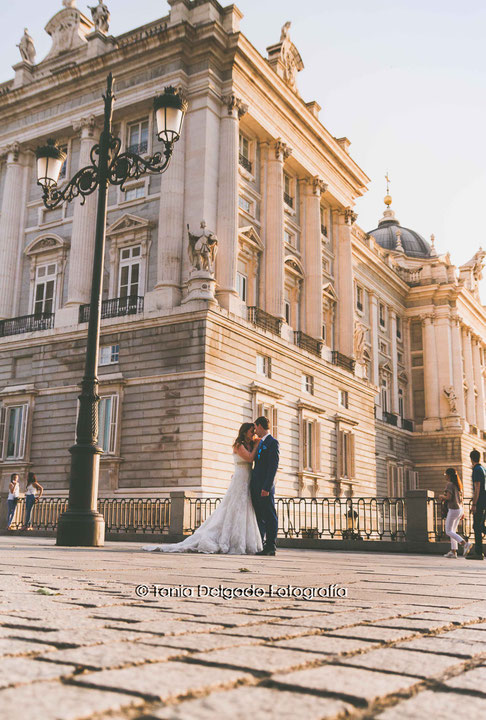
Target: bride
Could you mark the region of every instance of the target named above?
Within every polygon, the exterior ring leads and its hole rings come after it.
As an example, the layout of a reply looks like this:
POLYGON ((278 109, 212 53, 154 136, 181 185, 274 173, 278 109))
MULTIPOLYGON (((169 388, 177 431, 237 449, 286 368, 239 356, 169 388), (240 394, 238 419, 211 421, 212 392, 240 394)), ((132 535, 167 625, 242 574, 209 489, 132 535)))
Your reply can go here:
POLYGON ((251 468, 257 452, 259 440, 254 441, 255 427, 254 423, 244 423, 240 428, 233 446, 233 453, 235 468, 229 487, 221 502, 214 511, 194 533, 183 541, 175 544, 151 545, 142 547, 144 551, 217 553, 234 554, 254 554, 262 550, 262 542, 250 494, 250 482, 251 468))

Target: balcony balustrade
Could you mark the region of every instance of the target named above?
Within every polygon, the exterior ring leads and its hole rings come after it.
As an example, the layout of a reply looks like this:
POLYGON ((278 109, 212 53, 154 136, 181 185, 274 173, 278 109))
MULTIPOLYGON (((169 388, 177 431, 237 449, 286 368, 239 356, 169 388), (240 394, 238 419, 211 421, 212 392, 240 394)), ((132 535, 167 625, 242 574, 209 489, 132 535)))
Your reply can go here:
MULTIPOLYGON (((139 296, 126 296, 102 301, 101 314, 101 319, 137 314, 143 312, 144 302, 144 298, 139 296)), ((81 305, 79 311, 79 323, 88 322, 90 313, 90 305, 81 305)))
POLYGON ((294 341, 296 345, 310 353, 311 353, 321 358, 321 352, 323 345, 322 341, 316 339, 306 334, 301 331, 294 331, 294 341))
POLYGON ((244 168, 250 173, 252 173, 252 164, 250 160, 247 157, 240 153, 239 156, 239 164, 244 168))
POLYGON ((355 368, 355 360, 343 354, 338 351, 332 351, 332 363, 337 366, 345 369, 354 374, 355 368))
POLYGON ((42 330, 51 329, 54 325, 55 313, 37 313, 37 314, 22 316, 14 318, 10 318, 0 321, 0 337, 22 334, 42 330))
POLYGON ((275 334, 280 335, 282 323, 282 320, 267 313, 258 307, 252 306, 248 308, 248 321, 261 328, 269 331, 275 334))

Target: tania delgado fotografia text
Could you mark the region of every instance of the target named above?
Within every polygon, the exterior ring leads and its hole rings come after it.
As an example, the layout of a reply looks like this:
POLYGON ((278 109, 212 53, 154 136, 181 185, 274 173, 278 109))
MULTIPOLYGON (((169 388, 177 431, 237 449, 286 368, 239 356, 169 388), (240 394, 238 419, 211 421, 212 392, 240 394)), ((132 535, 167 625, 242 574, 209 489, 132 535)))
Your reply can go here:
POLYGON ((217 586, 210 586, 201 584, 196 586, 187 586, 182 584, 170 586, 140 584, 135 589, 135 594, 141 598, 151 597, 170 598, 208 598, 215 597, 230 600, 238 598, 294 598, 309 600, 317 598, 347 598, 347 588, 334 584, 318 587, 305 587, 289 585, 280 586, 271 584, 263 586, 254 585, 230 587, 221 584, 217 586))

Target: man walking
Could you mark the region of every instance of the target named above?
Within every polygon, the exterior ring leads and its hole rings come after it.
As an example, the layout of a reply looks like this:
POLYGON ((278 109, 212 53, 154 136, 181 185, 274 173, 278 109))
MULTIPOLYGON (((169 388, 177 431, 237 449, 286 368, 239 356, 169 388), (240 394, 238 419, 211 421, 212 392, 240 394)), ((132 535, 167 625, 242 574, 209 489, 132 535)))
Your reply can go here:
POLYGON ((467 555, 465 559, 476 560, 483 560, 482 534, 486 515, 486 490, 485 486, 486 472, 485 468, 480 463, 480 452, 474 449, 470 454, 471 462, 473 466, 472 476, 474 493, 472 505, 473 519, 473 526, 475 537, 474 551, 467 555))
POLYGON ((274 501, 274 481, 279 462, 279 442, 269 433, 269 423, 266 417, 259 417, 255 422, 255 430, 260 440, 254 467, 252 471, 250 485, 251 496, 264 546, 262 551, 256 554, 274 556, 276 552, 276 539, 278 527, 278 521, 274 501))

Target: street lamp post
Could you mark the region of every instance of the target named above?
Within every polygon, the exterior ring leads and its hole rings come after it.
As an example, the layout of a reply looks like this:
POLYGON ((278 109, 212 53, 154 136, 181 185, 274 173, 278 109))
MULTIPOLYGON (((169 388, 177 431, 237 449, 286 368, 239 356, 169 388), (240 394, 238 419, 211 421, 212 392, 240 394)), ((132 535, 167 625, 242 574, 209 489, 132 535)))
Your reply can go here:
POLYGON ((122 189, 129 179, 139 177, 145 173, 163 173, 168 167, 175 142, 179 139, 187 103, 174 88, 168 87, 154 101, 158 138, 164 145, 164 150, 147 159, 131 152, 120 153, 121 141, 112 135, 111 126, 113 103, 113 78, 111 72, 107 79, 107 90, 104 96, 104 124, 99 141, 90 151, 91 164, 79 170, 63 188, 57 188, 57 182, 65 156, 52 139, 36 151, 38 184, 43 187, 43 203, 50 210, 65 202, 81 196, 81 202, 98 188, 98 202, 85 368, 81 387, 75 445, 70 448, 71 464, 68 510, 59 517, 56 544, 64 546, 102 546, 104 542, 104 519, 97 509, 99 458, 103 451, 98 445, 98 364, 103 268, 104 262, 108 184, 119 185, 122 189))

